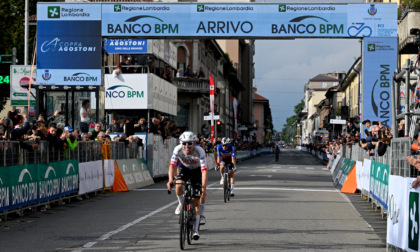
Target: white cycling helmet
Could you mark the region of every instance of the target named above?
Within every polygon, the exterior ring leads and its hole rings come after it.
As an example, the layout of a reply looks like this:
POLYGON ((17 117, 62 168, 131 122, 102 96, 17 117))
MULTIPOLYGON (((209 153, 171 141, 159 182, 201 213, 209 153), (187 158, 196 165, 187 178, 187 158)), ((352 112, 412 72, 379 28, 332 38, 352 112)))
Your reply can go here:
POLYGON ((230 139, 225 137, 221 140, 223 146, 224 145, 230 144, 230 139))
POLYGON ((196 142, 196 136, 193 132, 189 131, 187 131, 183 133, 179 138, 179 139, 181 143, 192 142, 196 142))

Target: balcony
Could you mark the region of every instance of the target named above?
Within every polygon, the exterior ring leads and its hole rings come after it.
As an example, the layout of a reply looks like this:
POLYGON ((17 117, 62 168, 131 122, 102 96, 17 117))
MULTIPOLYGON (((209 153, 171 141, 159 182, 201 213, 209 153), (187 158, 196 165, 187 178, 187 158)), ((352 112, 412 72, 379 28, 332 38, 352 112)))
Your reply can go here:
POLYGON ((416 54, 418 53, 418 49, 416 44, 414 43, 415 37, 414 35, 410 35, 410 30, 413 28, 420 28, 419 26, 420 22, 420 10, 414 10, 408 9, 402 16, 401 22, 400 22, 398 26, 399 42, 399 53, 402 54, 416 54))
POLYGON ((210 92, 210 88, 209 79, 183 78, 174 78, 174 80, 172 84, 176 86, 178 88, 178 92, 197 93, 203 93, 207 94, 210 92))

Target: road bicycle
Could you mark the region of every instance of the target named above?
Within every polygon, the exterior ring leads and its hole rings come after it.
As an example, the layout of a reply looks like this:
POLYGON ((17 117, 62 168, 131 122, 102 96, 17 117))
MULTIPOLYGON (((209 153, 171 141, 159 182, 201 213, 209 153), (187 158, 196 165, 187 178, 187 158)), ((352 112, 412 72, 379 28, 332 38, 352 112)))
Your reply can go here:
MULTIPOLYGON (((185 247, 185 240, 191 246, 193 238, 194 212, 194 206, 192 200, 192 186, 190 180, 185 183, 174 183, 177 184, 181 184, 184 186, 184 190, 183 201, 181 205, 181 210, 179 219, 180 229, 180 247, 183 251, 185 247)), ((174 186, 172 182, 171 187, 174 186)), ((167 192, 170 194, 170 191, 167 192)))
POLYGON ((223 180, 224 201, 226 204, 228 200, 229 202, 230 200, 231 188, 231 184, 230 175, 229 171, 233 168, 233 164, 227 164, 229 165, 225 166, 223 180))

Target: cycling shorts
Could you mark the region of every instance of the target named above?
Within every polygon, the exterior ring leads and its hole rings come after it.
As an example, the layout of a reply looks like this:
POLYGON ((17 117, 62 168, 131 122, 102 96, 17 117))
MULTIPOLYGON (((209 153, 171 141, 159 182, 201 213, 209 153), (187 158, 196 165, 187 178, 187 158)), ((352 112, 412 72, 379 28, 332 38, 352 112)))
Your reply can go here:
POLYGON ((179 166, 179 171, 176 177, 175 176, 175 180, 181 180, 185 182, 189 180, 191 181, 192 189, 192 197, 195 198, 201 198, 200 194, 202 186, 202 173, 200 167, 193 169, 188 168, 181 164, 179 166))

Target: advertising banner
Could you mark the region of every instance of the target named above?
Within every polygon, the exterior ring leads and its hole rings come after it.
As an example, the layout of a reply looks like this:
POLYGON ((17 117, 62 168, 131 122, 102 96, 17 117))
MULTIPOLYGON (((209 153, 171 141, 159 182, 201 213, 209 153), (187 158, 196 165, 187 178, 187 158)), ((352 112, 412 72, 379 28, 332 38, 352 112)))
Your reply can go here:
POLYGON ((371 196, 375 199, 383 206, 385 210, 388 210, 388 192, 389 170, 389 165, 383 164, 375 161, 371 161, 370 178, 370 192, 371 196))
POLYGON ((336 177, 334 181, 335 186, 337 186, 339 190, 341 190, 343 186, 345 181, 346 181, 347 177, 354 166, 355 165, 355 161, 345 158, 340 169, 338 172, 336 177))
POLYGON ((145 39, 109 39, 105 38, 104 41, 104 47, 106 52, 109 53, 117 53, 124 54, 122 53, 132 54, 143 53, 147 53, 147 40, 145 39))
POLYGON ((369 192, 370 188, 370 178, 371 162, 373 162, 369 159, 364 159, 363 163, 363 167, 362 178, 363 176, 362 183, 362 190, 364 190, 367 192, 369 192))
POLYGON ((148 83, 148 74, 121 74, 114 78, 111 74, 107 74, 104 76, 105 82, 105 109, 148 109, 148 100, 149 96, 148 83))
POLYGON ((356 179, 357 189, 361 190, 362 189, 363 173, 363 163, 359 161, 356 161, 356 179))
POLYGON ((420 193, 420 188, 414 189, 411 187, 411 183, 416 179, 414 178, 404 178, 408 181, 407 189, 408 187, 407 203, 405 208, 400 211, 405 211, 406 217, 403 221, 407 222, 404 232, 399 235, 403 236, 400 238, 402 243, 407 246, 401 248, 405 249, 405 251, 411 252, 415 252, 419 251, 420 235, 419 224, 420 226, 420 210, 419 212, 420 203, 419 205, 420 199, 419 197, 420 193))
POLYGON ((108 187, 112 187, 114 183, 115 173, 115 169, 114 160, 112 159, 105 159, 104 162, 104 167, 105 185, 103 186, 108 187))
POLYGON ((152 178, 149 172, 145 166, 145 163, 140 162, 134 158, 129 160, 115 160, 127 186, 128 190, 131 190, 149 185, 154 183, 152 178))
MULTIPOLYGON (((21 86, 24 85, 28 85, 30 80, 31 74, 31 70, 32 66, 15 65, 11 65, 10 74, 10 94, 11 106, 28 106, 28 88, 21 86)), ((30 95, 30 105, 35 107, 35 89, 31 90, 32 95, 30 95)), ((37 69, 35 65, 31 83, 32 87, 36 84, 36 77, 37 69)))
POLYGON ((67 20, 71 21, 92 20, 101 20, 101 4, 91 4, 93 3, 85 4, 60 4, 56 2, 52 3, 37 3, 37 20, 40 21, 44 20, 53 21, 60 21, 67 20))
POLYGON ((69 21, 51 22, 51 20, 37 22, 37 80, 39 85, 101 85, 102 38, 99 30, 102 21, 69 21))
POLYGON ((364 38, 363 43, 363 90, 362 94, 363 96, 363 105, 362 120, 367 119, 371 121, 381 121, 382 125, 391 126, 392 124, 392 104, 391 87, 393 74, 397 67, 397 38, 364 38))
POLYGON ((388 210, 389 208, 387 219, 387 243, 391 244, 399 248, 403 248, 406 247, 408 231, 408 224, 407 220, 408 214, 408 195, 409 187, 412 188, 407 178, 402 177, 393 175, 389 175, 389 191, 388 210))
POLYGON ((340 162, 341 158, 341 155, 336 155, 336 159, 335 157, 334 162, 331 168, 330 172, 331 172, 333 175, 337 167, 339 162, 340 162))
POLYGON ((81 163, 79 165, 79 175, 80 181, 79 194, 84 194, 86 193, 95 191, 103 188, 103 179, 102 160, 98 160, 96 161, 87 162, 81 163))
POLYGON ((25 206, 57 198, 66 195, 77 192, 79 187, 79 169, 77 160, 68 160, 66 161, 54 162, 46 164, 35 164, 14 166, 4 167, 0 167, 0 212, 7 210, 25 206))
POLYGON ((397 37, 397 4, 378 4, 374 5, 368 4, 127 4, 119 3, 117 4, 102 4, 102 35, 105 36, 180 37, 272 37, 397 37))

